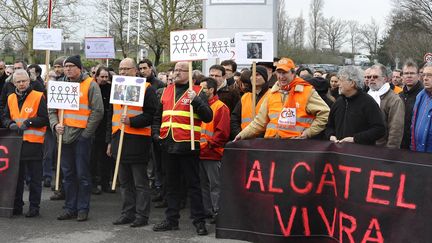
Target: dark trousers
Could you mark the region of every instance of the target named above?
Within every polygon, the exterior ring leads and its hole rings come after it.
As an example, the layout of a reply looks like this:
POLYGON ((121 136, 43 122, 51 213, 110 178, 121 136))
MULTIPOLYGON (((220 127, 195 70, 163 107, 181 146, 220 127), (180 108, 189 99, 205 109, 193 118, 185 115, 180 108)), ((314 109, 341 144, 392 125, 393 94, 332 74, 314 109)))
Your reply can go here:
POLYGON ((101 185, 105 187, 109 187, 109 184, 113 173, 114 167, 114 162, 113 158, 106 156, 107 144, 105 141, 96 140, 93 144, 91 159, 91 168, 92 180, 93 184, 97 185, 101 185))
POLYGON ((55 140, 56 138, 53 134, 50 129, 47 129, 46 133, 45 134, 44 144, 43 161, 42 160, 43 166, 43 177, 47 177, 52 178, 53 170, 53 165, 56 161, 56 149, 57 151, 56 144, 57 144, 55 140))
POLYGON ((30 179, 29 188, 29 196, 30 208, 34 208, 38 209, 41 201, 42 185, 42 164, 41 160, 20 160, 20 164, 18 178, 17 186, 15 195, 14 208, 17 209, 21 209, 24 205, 23 199, 24 185, 25 173, 27 173, 30 179))
POLYGON ((148 179, 147 174, 147 163, 120 163, 119 172, 120 191, 122 198, 122 215, 123 215, 129 218, 143 218, 148 219, 150 211, 150 192, 148 179))
POLYGON ((180 205, 180 201, 182 197, 181 188, 182 184, 181 179, 182 174, 187 182, 191 206, 191 215, 194 224, 199 222, 203 222, 205 218, 200 184, 199 171, 199 158, 198 154, 172 154, 166 153, 166 181, 167 199, 168 207, 165 213, 168 221, 173 224, 177 224, 180 217, 179 211, 180 205))
POLYGON ((61 159, 61 168, 64 176, 63 185, 65 193, 65 204, 64 209, 70 213, 83 212, 88 212, 90 207, 91 185, 90 162, 91 138, 85 138, 81 136, 70 144, 63 144, 61 159))

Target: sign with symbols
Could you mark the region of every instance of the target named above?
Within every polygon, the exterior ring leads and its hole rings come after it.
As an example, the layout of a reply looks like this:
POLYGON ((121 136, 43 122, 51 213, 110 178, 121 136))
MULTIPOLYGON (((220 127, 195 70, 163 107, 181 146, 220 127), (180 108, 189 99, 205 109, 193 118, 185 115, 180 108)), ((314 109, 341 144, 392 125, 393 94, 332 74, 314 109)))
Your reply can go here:
POLYGON ((235 44, 236 62, 241 63, 252 63, 253 61, 258 62, 273 62, 273 33, 259 32, 244 32, 240 33, 236 33, 235 38, 235 44))
POLYGON ((424 62, 431 63, 432 63, 432 53, 426 53, 424 56, 424 62))
POLYGON ((62 34, 62 30, 60 29, 35 28, 34 28, 33 31, 33 49, 36 50, 46 50, 59 51, 61 50, 62 34))
POLYGON ((47 100, 48 108, 51 109, 79 110, 79 100, 81 95, 80 92, 80 83, 72 82, 68 82, 56 81, 48 80, 47 100))
POLYGON ((142 107, 144 102, 145 91, 146 79, 141 77, 117 76, 113 76, 112 84, 111 86, 111 90, 110 103, 113 104, 136 106, 142 107))
POLYGON ((228 59, 232 59, 233 55, 233 51, 231 45, 230 38, 217 38, 213 39, 208 39, 208 49, 207 47, 208 53, 208 58, 218 58, 222 60, 228 59))
POLYGON ((174 31, 170 33, 170 58, 172 62, 183 61, 206 60, 208 57, 207 51, 208 46, 207 41, 207 29, 195 29, 197 30, 192 30, 174 31))
POLYGON ((112 37, 86 37, 85 40, 85 54, 86 58, 90 58, 99 59, 97 58, 106 59, 110 59, 115 58, 114 42, 114 38, 112 37))

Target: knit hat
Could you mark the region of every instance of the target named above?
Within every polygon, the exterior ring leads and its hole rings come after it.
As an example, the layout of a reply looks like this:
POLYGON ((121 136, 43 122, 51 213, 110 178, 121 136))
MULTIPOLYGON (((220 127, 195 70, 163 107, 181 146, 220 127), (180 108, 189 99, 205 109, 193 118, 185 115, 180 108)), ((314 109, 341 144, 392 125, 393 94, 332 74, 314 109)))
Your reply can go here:
POLYGON ((74 55, 76 56, 71 56, 67 57, 65 61, 64 62, 64 66, 67 63, 71 63, 75 65, 79 68, 82 69, 82 65, 80 57, 80 55, 74 55))
POLYGON ((266 83, 268 79, 267 69, 264 67, 260 66, 256 66, 256 72, 259 73, 264 79, 266 83))
POLYGON ((56 59, 55 59, 53 63, 53 67, 55 65, 58 65, 63 66, 64 60, 65 62, 65 57, 60 57, 56 59))
POLYGON ((280 69, 286 71, 286 72, 290 71, 290 70, 295 68, 295 64, 294 63, 291 59, 287 58, 283 58, 279 60, 276 66, 276 70, 280 69))

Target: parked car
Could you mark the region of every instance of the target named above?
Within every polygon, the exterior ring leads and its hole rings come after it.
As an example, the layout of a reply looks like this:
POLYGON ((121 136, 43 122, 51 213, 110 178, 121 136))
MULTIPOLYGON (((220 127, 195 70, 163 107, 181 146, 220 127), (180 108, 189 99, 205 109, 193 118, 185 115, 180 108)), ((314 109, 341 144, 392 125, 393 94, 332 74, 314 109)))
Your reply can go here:
POLYGON ((370 63, 370 59, 365 55, 354 55, 354 65, 361 65, 366 63, 370 63))

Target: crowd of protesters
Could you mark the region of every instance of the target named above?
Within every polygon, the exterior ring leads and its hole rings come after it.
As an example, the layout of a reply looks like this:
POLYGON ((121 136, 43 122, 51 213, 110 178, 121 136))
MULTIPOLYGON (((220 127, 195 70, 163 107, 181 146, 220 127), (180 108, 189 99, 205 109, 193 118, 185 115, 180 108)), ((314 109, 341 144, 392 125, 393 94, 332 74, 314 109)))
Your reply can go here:
POLYGON ((375 64, 364 71, 357 66, 344 66, 336 73, 314 72, 305 66, 297 66, 292 59, 284 57, 271 62, 259 62, 254 73, 250 68, 237 71, 237 64, 229 59, 209 67, 208 78, 196 69, 193 73, 194 85, 190 90, 188 63, 178 62, 171 71, 157 73, 151 61, 145 58, 138 63, 127 57, 120 62, 118 75, 146 78, 145 94, 143 107, 129 106, 123 115, 124 106, 110 104, 111 79, 116 74, 112 68, 99 65, 91 68, 89 72, 84 69, 79 55, 54 60, 52 70, 47 71, 47 77, 41 77, 41 68, 37 65, 28 65, 22 61, 15 61, 12 74, 5 73, 6 65, 0 60, 0 109, 1 125, 23 136, 18 180, 13 215, 23 215, 23 189, 26 182, 29 187, 29 209, 24 216, 33 218, 39 215, 42 187, 52 187, 58 135, 62 135, 61 172, 61 185, 50 200, 65 200, 64 210, 56 219, 84 221, 88 219, 91 194, 115 193, 111 186, 115 158, 118 152, 121 126, 124 125, 124 139, 119 171, 119 190, 122 200, 120 215, 112 224, 139 227, 148 224, 152 202, 159 208, 166 208, 166 219, 152 226, 154 231, 177 230, 179 226, 180 211, 189 199, 192 219, 198 235, 207 235, 206 220, 215 224, 219 209, 221 162, 225 145, 228 141, 255 138, 278 139, 315 139, 328 140, 338 143, 354 143, 432 153, 432 64, 426 63, 419 68, 413 60, 407 60, 401 70, 390 70, 380 64, 375 64), (64 121, 60 122, 60 111, 47 108, 45 81, 80 82, 80 110, 64 112, 64 121), (194 135, 195 150, 191 150, 191 131, 194 135), (252 95, 252 90, 256 90, 254 105, 252 95), (190 115, 195 122, 191 127, 190 115))

